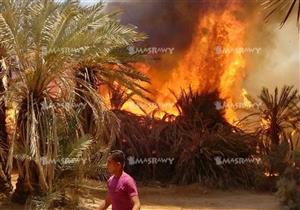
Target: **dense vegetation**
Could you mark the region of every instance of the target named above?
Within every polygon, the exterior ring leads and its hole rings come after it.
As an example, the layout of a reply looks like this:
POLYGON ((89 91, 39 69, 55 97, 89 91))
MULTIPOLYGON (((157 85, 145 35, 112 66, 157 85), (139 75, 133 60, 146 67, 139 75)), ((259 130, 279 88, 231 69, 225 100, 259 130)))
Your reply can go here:
POLYGON ((175 158, 171 165, 164 163, 127 165, 125 169, 139 180, 148 181, 158 181, 163 184, 184 184, 197 183, 211 187, 243 187, 273 190, 278 179, 278 191, 282 204, 296 209, 299 202, 295 196, 299 171, 299 154, 300 104, 298 91, 291 87, 284 86, 280 92, 276 87, 273 94, 265 87, 257 99, 251 99, 255 104, 258 100, 262 105, 253 110, 235 125, 229 124, 224 116, 225 108, 219 109, 215 106, 216 102, 223 102, 217 91, 200 93, 191 89, 183 90, 179 96, 174 94, 178 116, 166 114, 163 118, 155 118, 155 112, 150 115, 139 116, 122 109, 127 100, 131 100, 132 95, 137 95, 146 100, 151 101, 150 93, 142 84, 151 82, 147 77, 135 69, 133 63, 140 59, 127 53, 127 47, 146 38, 132 26, 120 24, 117 13, 104 13, 102 2, 91 6, 83 6, 76 0, 69 0, 59 3, 52 0, 1 0, 0 5, 0 54, 1 58, 0 79, 0 191, 16 202, 29 205, 36 209, 46 209, 65 205, 76 206, 86 178, 105 179, 106 174, 103 165, 108 151, 112 149, 122 149, 128 157, 145 158, 175 158), (99 92, 99 86, 105 86, 110 92, 110 110, 99 92), (18 181, 12 195, 11 175, 14 168, 18 174, 18 181), (230 163, 219 164, 224 159, 234 160, 230 163), (234 161, 243 160, 261 160, 244 163, 234 161))

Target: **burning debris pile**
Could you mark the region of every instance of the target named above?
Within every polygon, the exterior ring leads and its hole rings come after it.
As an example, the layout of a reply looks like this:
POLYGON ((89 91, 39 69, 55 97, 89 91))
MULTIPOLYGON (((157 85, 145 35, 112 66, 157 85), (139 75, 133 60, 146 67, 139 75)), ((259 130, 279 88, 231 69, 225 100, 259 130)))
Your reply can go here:
POLYGON ((215 100, 221 100, 218 92, 201 93, 193 92, 191 88, 187 91, 183 90, 177 98, 176 107, 179 114, 177 116, 166 114, 162 119, 158 119, 152 116, 139 116, 124 110, 113 110, 121 122, 121 132, 114 147, 116 149, 122 149, 126 154, 130 158, 134 157, 142 160, 136 164, 127 164, 128 170, 139 179, 146 180, 158 180, 164 182, 169 182, 186 184, 198 182, 204 185, 224 187, 225 186, 251 186, 254 182, 254 175, 253 171, 257 167, 254 163, 246 164, 230 164, 225 167, 216 163, 216 158, 239 158, 246 159, 251 157, 256 154, 256 139, 250 135, 244 133, 227 122, 224 115, 224 109, 217 110, 214 104, 215 100), (144 160, 150 158, 160 158, 164 159, 173 158, 174 162, 170 165, 165 162, 157 162, 141 164, 144 160))

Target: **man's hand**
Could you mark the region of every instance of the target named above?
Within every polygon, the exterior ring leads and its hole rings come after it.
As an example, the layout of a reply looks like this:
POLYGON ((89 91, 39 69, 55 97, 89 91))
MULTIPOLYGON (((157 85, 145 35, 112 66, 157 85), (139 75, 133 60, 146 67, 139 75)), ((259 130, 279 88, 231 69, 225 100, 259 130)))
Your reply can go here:
POLYGON ((131 197, 131 200, 134 205, 132 209, 133 210, 140 210, 141 206, 140 201, 138 196, 135 196, 131 197))
POLYGON ((104 200, 100 206, 101 207, 97 210, 106 210, 111 204, 111 200, 108 194, 107 195, 105 200, 104 200))

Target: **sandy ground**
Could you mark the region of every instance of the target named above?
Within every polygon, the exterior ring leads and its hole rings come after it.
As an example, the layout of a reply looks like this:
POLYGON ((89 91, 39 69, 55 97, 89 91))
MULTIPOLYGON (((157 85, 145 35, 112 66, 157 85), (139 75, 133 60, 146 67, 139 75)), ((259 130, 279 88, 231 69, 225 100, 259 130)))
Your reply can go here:
MULTIPOLYGON (((245 191, 220 191, 216 190, 212 191, 208 191, 201 189, 197 186, 189 186, 183 187, 174 186, 166 188, 143 187, 139 188, 142 205, 143 210, 188 210, 237 210, 279 210, 279 207, 275 197, 270 193, 261 193, 245 191)), ((103 193, 93 201, 87 201, 85 206, 91 209, 96 209, 100 202, 103 201, 100 199, 105 197, 103 193)))
MULTIPOLYGON (((139 191, 142 204, 142 210, 228 210, 279 210, 278 202, 276 200, 275 196, 270 193, 262 193, 237 190, 230 191, 210 190, 204 189, 199 186, 195 185, 180 187, 182 186, 156 187, 139 186, 139 191)), ((88 210, 97 210, 105 195, 106 191, 104 183, 98 183, 94 181, 90 181, 88 185, 91 187, 84 196, 81 201, 82 205, 79 209, 88 210)), ((26 208, 10 203, 6 201, 1 203, 0 204, 0 210, 22 210, 26 208)))

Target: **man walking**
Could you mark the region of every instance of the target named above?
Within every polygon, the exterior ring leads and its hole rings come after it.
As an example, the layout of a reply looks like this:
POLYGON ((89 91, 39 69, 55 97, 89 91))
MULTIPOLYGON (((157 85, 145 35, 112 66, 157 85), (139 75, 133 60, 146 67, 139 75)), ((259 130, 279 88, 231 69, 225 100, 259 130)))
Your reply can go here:
POLYGON ((111 151, 107 160, 107 169, 111 176, 108 181, 107 186, 108 184, 108 192, 105 201, 101 205, 99 210, 106 210, 112 204, 112 210, 140 210, 140 202, 137 189, 136 184, 134 180, 131 176, 124 172, 125 160, 125 156, 123 152, 119 150, 111 151))

